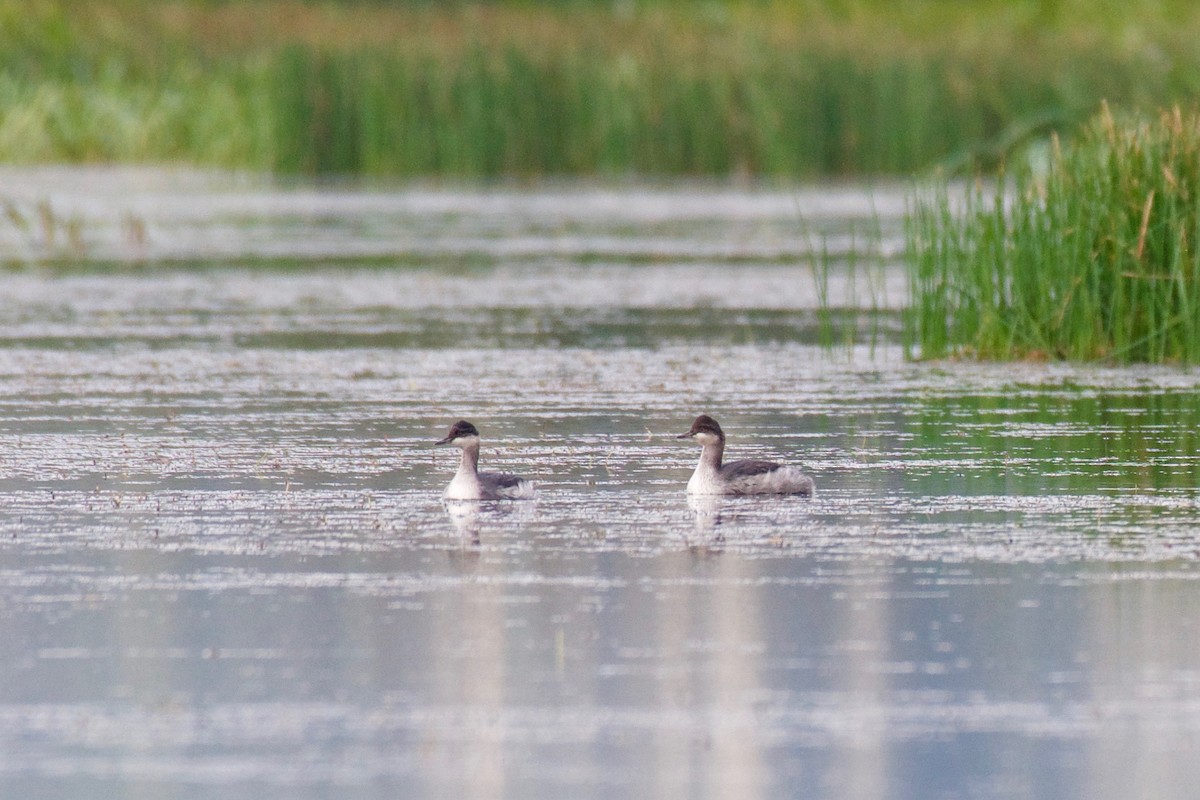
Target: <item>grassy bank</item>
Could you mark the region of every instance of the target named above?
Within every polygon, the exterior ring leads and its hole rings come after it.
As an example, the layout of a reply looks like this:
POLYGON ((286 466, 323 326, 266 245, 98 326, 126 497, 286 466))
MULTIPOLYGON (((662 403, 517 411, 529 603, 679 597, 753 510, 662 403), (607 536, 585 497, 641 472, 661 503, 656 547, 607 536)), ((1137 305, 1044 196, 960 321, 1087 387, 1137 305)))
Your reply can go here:
POLYGON ((977 186, 960 203, 940 189, 918 202, 910 221, 909 242, 913 274, 912 337, 924 358, 963 354, 992 359, 1029 358, 1194 363, 1200 360, 1200 114, 1174 110, 1155 119, 1128 117, 1116 119, 1105 109, 1072 144, 1054 149, 1045 173, 1022 167, 992 188, 977 186))
POLYGON ((158 3, 106 0, 89 3, 0 1, 0 161, 176 161, 297 173, 478 176, 567 174, 736 175, 804 177, 907 173, 937 164, 995 160, 1024 137, 1090 115, 1102 98, 1128 106, 1169 104, 1200 89, 1200 52, 1191 44, 1200 28, 1200 10, 1183 3, 1050 3, 851 0, 823 2, 389 4, 284 0, 158 3))

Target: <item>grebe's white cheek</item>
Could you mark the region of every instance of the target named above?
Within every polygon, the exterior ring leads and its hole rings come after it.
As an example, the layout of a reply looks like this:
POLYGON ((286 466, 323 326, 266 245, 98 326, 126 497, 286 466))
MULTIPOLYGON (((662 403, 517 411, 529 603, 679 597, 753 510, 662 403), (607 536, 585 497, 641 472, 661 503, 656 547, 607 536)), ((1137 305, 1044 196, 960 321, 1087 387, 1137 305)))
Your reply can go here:
POLYGON ((459 449, 465 449, 471 446, 477 446, 480 440, 478 436, 466 436, 462 437, 458 437, 452 441, 452 444, 459 449))
POLYGON ((699 432, 693 438, 703 446, 706 446, 718 443, 719 439, 716 435, 709 432, 699 432))

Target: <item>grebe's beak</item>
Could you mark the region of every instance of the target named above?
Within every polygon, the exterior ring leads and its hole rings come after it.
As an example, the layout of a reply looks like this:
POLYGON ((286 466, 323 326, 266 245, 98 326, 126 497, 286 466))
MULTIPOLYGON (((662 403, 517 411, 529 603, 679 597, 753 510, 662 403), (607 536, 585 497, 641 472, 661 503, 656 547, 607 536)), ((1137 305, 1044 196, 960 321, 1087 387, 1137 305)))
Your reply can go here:
POLYGON ((690 438, 695 436, 696 431, 689 431, 689 432, 674 437, 678 439, 690 438))
POLYGON ((453 441, 455 437, 451 435, 444 438, 435 442, 434 445, 436 446, 448 444, 453 441))

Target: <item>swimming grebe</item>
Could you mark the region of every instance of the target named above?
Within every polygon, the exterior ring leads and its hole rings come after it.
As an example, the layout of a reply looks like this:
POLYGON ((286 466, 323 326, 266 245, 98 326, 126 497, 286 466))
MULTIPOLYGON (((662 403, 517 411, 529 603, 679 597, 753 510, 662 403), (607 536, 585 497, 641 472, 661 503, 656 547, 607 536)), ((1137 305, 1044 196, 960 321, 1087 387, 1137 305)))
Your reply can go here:
POLYGON ((439 445, 452 444, 462 450, 461 462, 455 475, 444 493, 444 498, 454 500, 485 500, 518 499, 532 496, 534 482, 509 474, 478 471, 480 440, 478 430, 468 421, 460 420, 451 426, 447 436, 434 444, 439 445))
POLYGON ((698 465, 687 485, 688 494, 721 495, 794 494, 810 496, 815 492, 813 479, 794 466, 759 460, 742 460, 721 464, 726 437, 716 420, 706 415, 700 415, 694 421, 689 431, 676 438, 694 438, 703 448, 698 465))

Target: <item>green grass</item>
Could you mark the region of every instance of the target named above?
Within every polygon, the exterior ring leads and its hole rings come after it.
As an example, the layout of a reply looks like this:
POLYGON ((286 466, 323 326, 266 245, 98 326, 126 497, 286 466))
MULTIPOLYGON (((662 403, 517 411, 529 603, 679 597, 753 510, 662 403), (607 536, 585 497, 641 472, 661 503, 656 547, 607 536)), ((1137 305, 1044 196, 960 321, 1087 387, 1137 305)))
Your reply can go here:
POLYGON ((926 359, 962 355, 988 359, 1016 358, 1196 363, 1200 358, 1200 116, 1176 109, 1152 120, 1144 116, 1115 117, 1105 108, 1073 143, 1052 149, 1046 169, 1017 168, 993 186, 976 185, 959 200, 943 187, 917 200, 909 221, 909 258, 912 268, 912 306, 909 329, 913 351, 926 359))
POLYGON ((885 2, 881 0, 674 2, 523 2, 398 4, 293 0, 28 2, 0 0, 0 160, 15 162, 175 161, 303 174, 339 173, 390 176, 694 175, 798 178, 909 173, 945 163, 965 169, 999 160, 1027 138, 1087 118, 1104 98, 1127 107, 1158 107, 1194 95, 1200 87, 1200 10, 1182 1, 1076 4, 1007 0, 885 2))

